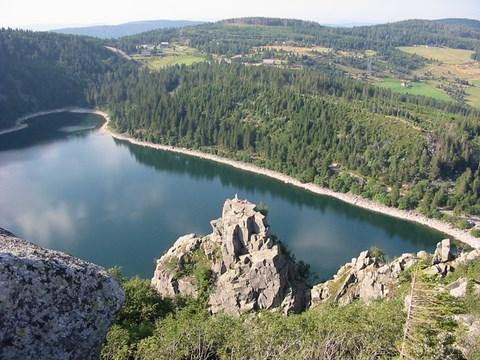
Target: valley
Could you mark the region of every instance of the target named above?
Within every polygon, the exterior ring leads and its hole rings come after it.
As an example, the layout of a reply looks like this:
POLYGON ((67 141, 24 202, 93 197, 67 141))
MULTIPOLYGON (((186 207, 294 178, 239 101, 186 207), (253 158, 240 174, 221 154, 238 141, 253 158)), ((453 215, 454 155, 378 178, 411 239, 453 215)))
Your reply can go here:
MULTIPOLYGON (((101 358, 283 359, 377 358, 475 359, 478 355, 478 301, 480 218, 480 21, 463 19, 407 20, 370 26, 328 27, 312 21, 259 17, 243 17, 193 25, 157 29, 106 38, 0 28, 0 203, 1 225, 32 241, 110 267, 109 281, 120 284, 127 297, 104 343, 101 358), (175 254, 154 268, 153 259, 166 252, 175 254), (416 316, 428 316, 428 330, 416 321, 416 316), (99 131, 101 119, 90 111, 108 119, 108 126, 99 131), (281 238, 271 234, 264 220, 267 213, 271 227, 281 238), (155 270, 157 289, 147 280, 155 270), (295 291, 282 281, 287 277, 289 284, 302 283, 295 291), (225 211, 218 220, 218 206, 224 202, 225 211), (321 275, 314 285, 312 272, 321 275), (275 269, 290 269, 280 276, 275 269), (410 295, 409 311, 403 310, 410 295)), ((23 333, 23 329, 3 342, 9 350, 23 333)), ((3 239, 15 238, 7 231, 1 230, 3 239)))

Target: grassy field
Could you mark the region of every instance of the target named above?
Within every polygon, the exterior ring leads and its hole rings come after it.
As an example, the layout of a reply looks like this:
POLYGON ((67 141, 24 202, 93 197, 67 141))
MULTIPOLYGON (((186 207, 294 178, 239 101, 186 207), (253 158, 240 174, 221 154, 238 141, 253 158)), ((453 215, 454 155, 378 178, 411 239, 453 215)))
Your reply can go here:
POLYGON ((475 52, 468 50, 456 49, 440 47, 432 47, 418 46, 416 47, 399 47, 400 50, 411 54, 415 54, 424 57, 428 59, 432 59, 447 64, 463 64, 468 63, 473 61, 470 56, 475 52))
MULTIPOLYGON (((399 49, 403 51, 425 57, 436 61, 415 72, 416 76, 421 79, 421 83, 428 85, 438 92, 438 89, 435 89, 436 85, 441 83, 445 86, 452 88, 462 88, 465 92, 464 100, 469 104, 475 107, 480 107, 480 62, 473 61, 470 56, 474 51, 448 48, 419 46, 417 47, 400 47, 399 49), (474 86, 466 86, 465 81, 474 86)), ((390 86, 387 81, 386 87, 390 86)), ((392 85, 395 91, 395 86, 392 85)))
POLYGON ((137 61, 142 63, 152 70, 157 71, 161 69, 166 67, 184 64, 185 65, 190 65, 199 62, 205 61, 205 58, 197 54, 195 49, 185 46, 177 45, 173 47, 168 49, 162 49, 162 52, 158 55, 154 56, 150 56, 134 55, 133 58, 137 61))
POLYGON ((273 45, 269 46, 261 47, 263 48, 271 50, 284 51, 290 53, 294 53, 300 55, 313 55, 311 51, 324 52, 329 52, 333 50, 331 48, 321 47, 318 46, 313 48, 307 47, 290 46, 284 45, 273 45))
POLYGON ((147 57, 143 56, 135 56, 134 59, 143 63, 151 69, 156 71, 166 67, 183 64, 188 65, 199 62, 205 61, 205 58, 193 55, 183 54, 178 55, 156 56, 147 57))
POLYGON ((396 92, 417 95, 421 95, 431 97, 440 100, 449 101, 453 101, 450 97, 439 90, 435 86, 434 82, 430 83, 422 82, 415 82, 409 83, 410 87, 408 88, 401 86, 402 81, 397 79, 391 78, 386 78, 381 82, 377 82, 373 84, 381 87, 390 89, 396 92))
POLYGON ((465 90, 468 95, 467 102, 467 103, 472 106, 480 108, 480 80, 472 81, 473 85, 469 87, 465 90))

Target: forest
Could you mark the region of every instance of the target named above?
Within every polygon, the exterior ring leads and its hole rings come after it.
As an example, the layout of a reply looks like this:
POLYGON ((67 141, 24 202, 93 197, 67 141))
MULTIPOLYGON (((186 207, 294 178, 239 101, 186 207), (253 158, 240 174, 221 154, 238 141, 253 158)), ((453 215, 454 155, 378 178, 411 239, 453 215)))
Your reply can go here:
POLYGON ((415 209, 428 216, 446 219, 463 228, 469 225, 461 215, 480 216, 480 111, 459 101, 443 101, 429 97, 400 94, 345 74, 343 61, 355 61, 355 57, 341 57, 325 66, 299 66, 294 61, 282 66, 252 66, 222 53, 250 55, 255 47, 288 41, 302 44, 313 43, 338 49, 374 49, 390 72, 400 68, 404 73, 423 65, 426 59, 397 50, 396 46, 432 43, 477 51, 480 32, 470 21, 444 22, 412 20, 383 25, 351 28, 328 28, 312 22, 284 19, 244 18, 180 28, 161 29, 118 39, 103 40, 80 36, 4 29, 0 30, 0 85, 0 126, 5 127, 25 113, 64 106, 81 105, 108 109, 115 130, 148 141, 197 149, 249 162, 342 192, 351 192, 399 209, 415 209), (117 46, 127 53, 143 42, 177 41, 180 37, 196 50, 210 54, 211 60, 189 66, 177 65, 154 71, 109 50, 106 46, 117 46), (446 215, 443 209, 454 210, 454 216, 446 215))
MULTIPOLYGON (((108 112, 113 130, 142 140, 200 150, 251 163, 341 192, 350 192, 384 204, 452 222, 461 229, 470 227, 466 216, 480 216, 480 109, 467 104, 462 96, 445 101, 437 98, 401 93, 374 85, 379 73, 415 80, 417 70, 435 61, 402 51, 398 47, 430 44, 436 47, 470 50, 472 62, 478 61, 480 50, 479 22, 453 18, 440 21, 412 20, 376 26, 349 28, 328 28, 312 22, 285 19, 243 18, 189 27, 162 29, 116 39, 99 39, 81 36, 6 29, 0 29, 0 129, 9 127, 21 116, 37 111, 69 106, 87 106, 108 112), (190 65, 176 65, 153 69, 134 59, 141 44, 158 44, 162 42, 194 51, 206 61, 190 65), (278 65, 263 64, 264 59, 282 60, 278 65), (295 47, 295 51, 276 49, 279 44, 295 47), (132 56, 132 60, 112 50, 117 48, 132 56), (302 49, 313 49, 312 56, 299 53, 302 49)), ((388 298, 368 305, 359 301, 343 307, 328 302, 304 313, 287 317, 275 312, 256 314, 210 316, 205 305, 206 298, 160 298, 145 279, 122 277, 120 269, 111 269, 126 291, 126 301, 107 339, 101 356, 105 359, 233 359, 377 359, 398 357, 405 317, 403 301, 410 288, 413 269, 401 278, 398 289, 388 298)), ((413 350, 420 357, 431 359, 461 359, 480 356, 478 341, 470 341, 456 324, 434 318, 429 329, 419 327, 414 334, 421 346, 413 350), (457 346, 467 349, 461 355, 457 346)), ((442 299, 441 315, 472 314, 479 318, 478 296, 470 293, 462 300, 442 299)), ((480 266, 477 260, 457 269, 445 280, 422 278, 426 286, 442 286, 462 276, 478 279, 480 266)), ((171 56, 161 51, 156 57, 171 56)))
POLYGON ((88 100, 88 89, 98 85, 99 76, 108 72, 116 72, 119 67, 127 67, 132 66, 103 46, 102 42, 96 39, 78 36, 8 29, 0 29, 0 128, 8 127, 18 118, 27 114, 42 110, 78 105, 86 105, 88 100))
POLYGON ((286 42, 293 42, 305 45, 319 45, 333 48, 337 50, 377 50, 417 44, 428 44, 474 50, 480 50, 478 40, 480 36, 480 31, 475 21, 466 25, 438 21, 416 20, 409 20, 388 24, 347 28, 322 26, 318 23, 299 20, 263 18, 240 18, 205 24, 192 27, 161 29, 151 31, 118 39, 118 46, 132 53, 138 43, 155 43, 160 39, 171 42, 181 38, 189 40, 191 46, 209 53, 228 54, 233 55, 244 54, 254 47, 271 45, 286 42))
POLYGON ((312 182, 343 192, 351 192, 402 209, 416 209, 428 216, 442 217, 438 209, 447 206, 459 213, 480 214, 479 149, 478 137, 480 131, 479 110, 457 104, 437 101, 429 98, 402 95, 361 82, 308 70, 279 69, 270 67, 255 67, 222 62, 173 67, 157 73, 134 71, 127 78, 111 79, 107 86, 94 95, 100 103, 108 104, 115 130, 148 141, 197 149, 249 162, 296 177, 304 182, 312 182))

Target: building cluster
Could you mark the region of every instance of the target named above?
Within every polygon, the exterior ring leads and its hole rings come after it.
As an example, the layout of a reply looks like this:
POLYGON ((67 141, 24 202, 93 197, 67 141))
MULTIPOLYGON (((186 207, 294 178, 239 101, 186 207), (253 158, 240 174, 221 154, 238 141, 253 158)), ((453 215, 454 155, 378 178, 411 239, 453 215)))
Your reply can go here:
POLYGON ((151 44, 145 44, 139 45, 138 44, 137 49, 141 55, 151 55, 152 53, 162 49, 166 49, 170 48, 170 46, 169 42, 161 42, 161 43, 157 45, 151 44))

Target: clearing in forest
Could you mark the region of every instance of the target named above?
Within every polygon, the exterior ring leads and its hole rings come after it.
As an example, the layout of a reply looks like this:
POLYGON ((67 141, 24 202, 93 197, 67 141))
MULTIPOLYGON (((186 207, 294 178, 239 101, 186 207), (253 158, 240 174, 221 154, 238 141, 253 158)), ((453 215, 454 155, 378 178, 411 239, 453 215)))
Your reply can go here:
POLYGON ((376 85, 388 88, 398 92, 429 96, 441 100, 455 100, 465 102, 480 109, 480 62, 472 60, 471 56, 474 52, 470 50, 456 49, 441 47, 413 46, 411 47, 399 47, 398 49, 402 51, 424 57, 430 61, 426 66, 416 71, 412 74, 412 79, 396 79, 390 77, 386 78, 381 82, 376 83, 376 85), (407 80, 408 86, 401 86, 407 80), (414 76, 416 81, 411 81, 414 76))
POLYGON ((437 61, 447 64, 461 64, 468 63, 473 61, 471 56, 474 52, 470 50, 448 48, 444 47, 418 46, 412 46, 408 47, 399 47, 399 50, 412 54, 413 54, 437 61))
POLYGON ((136 55, 132 56, 134 60, 138 61, 142 63, 152 70, 157 71, 163 68, 171 66, 180 65, 191 65, 198 62, 202 62, 206 60, 204 57, 197 53, 196 49, 191 48, 186 46, 178 45, 174 45, 167 49, 163 49, 155 55, 149 56, 136 55))

